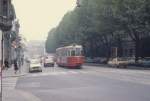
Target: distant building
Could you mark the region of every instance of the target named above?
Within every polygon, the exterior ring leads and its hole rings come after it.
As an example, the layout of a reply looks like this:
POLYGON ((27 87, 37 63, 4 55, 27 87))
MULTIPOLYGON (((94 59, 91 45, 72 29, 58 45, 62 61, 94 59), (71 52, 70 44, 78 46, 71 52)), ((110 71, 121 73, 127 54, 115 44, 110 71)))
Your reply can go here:
POLYGON ((12 26, 12 22, 15 18, 16 17, 13 5, 12 6, 11 0, 0 0, 0 29, 3 31, 7 31, 11 30, 12 26))
POLYGON ((120 41, 116 41, 114 45, 112 45, 111 50, 111 57, 113 57, 113 58, 117 56, 118 57, 135 57, 135 44, 133 40, 132 40, 128 34, 120 34, 120 36, 118 36, 119 40, 120 41))
POLYGON ((33 57, 44 56, 45 46, 45 42, 43 41, 30 41, 27 43, 27 47, 28 55, 32 58, 33 57))

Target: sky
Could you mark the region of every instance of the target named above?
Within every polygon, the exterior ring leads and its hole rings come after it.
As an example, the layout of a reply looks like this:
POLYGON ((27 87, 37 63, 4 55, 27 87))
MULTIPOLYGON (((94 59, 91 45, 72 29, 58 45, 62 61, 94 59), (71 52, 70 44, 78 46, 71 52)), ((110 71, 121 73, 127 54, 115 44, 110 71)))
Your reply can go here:
POLYGON ((47 37, 49 30, 57 26, 61 20, 65 13, 66 13, 69 11, 73 10, 76 4, 76 0, 13 0, 13 2, 12 2, 14 5, 17 17, 19 19, 20 27, 20 34, 22 34, 28 41, 33 40, 45 40, 47 37))

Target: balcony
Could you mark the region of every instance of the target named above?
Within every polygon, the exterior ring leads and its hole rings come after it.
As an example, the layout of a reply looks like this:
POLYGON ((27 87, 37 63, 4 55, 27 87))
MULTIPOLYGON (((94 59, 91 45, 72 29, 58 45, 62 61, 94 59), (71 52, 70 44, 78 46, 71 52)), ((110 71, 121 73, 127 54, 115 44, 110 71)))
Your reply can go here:
POLYGON ((0 29, 4 30, 2 31, 7 31, 11 29, 12 27, 12 20, 4 16, 1 16, 0 14, 0 29))

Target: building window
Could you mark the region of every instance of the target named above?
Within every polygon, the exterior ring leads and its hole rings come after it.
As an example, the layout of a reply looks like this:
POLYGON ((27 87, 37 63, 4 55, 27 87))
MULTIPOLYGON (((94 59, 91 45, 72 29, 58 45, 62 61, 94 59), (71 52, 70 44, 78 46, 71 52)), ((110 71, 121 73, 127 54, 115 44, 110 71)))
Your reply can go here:
POLYGON ((128 50, 130 51, 130 58, 133 54, 133 49, 128 50))
POLYGON ((5 0, 3 0, 3 16, 7 16, 8 12, 8 2, 5 0))

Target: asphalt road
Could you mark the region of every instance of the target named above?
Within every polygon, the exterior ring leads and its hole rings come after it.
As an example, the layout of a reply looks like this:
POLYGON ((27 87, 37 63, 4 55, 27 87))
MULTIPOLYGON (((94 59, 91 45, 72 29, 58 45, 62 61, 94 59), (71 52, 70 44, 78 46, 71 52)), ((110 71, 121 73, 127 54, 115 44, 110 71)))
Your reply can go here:
POLYGON ((19 78, 16 85, 16 89, 26 92, 29 96, 27 97, 34 97, 31 99, 37 99, 32 101, 150 101, 150 71, 148 70, 136 70, 107 68, 101 67, 87 66, 83 66, 83 69, 68 69, 56 67, 52 68, 44 68, 42 73, 31 73, 23 77, 19 78))

